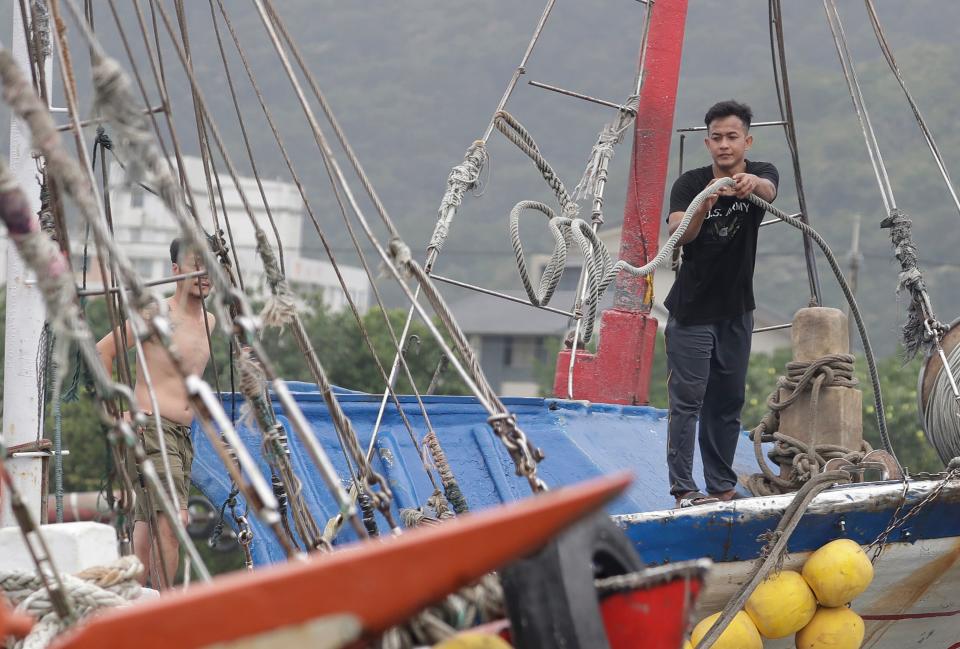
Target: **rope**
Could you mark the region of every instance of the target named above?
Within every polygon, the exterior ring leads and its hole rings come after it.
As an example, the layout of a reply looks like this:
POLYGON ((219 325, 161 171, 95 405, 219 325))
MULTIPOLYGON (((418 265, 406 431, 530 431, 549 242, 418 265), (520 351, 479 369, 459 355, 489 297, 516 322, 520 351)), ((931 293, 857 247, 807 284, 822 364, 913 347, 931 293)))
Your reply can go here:
POLYGON ((948 371, 952 371, 953 376, 960 374, 960 345, 956 345, 947 358, 948 366, 943 366, 938 373, 923 411, 924 427, 928 441, 936 450, 941 460, 946 464, 953 458, 960 457, 960 412, 958 412, 958 405, 948 371))
POLYGON ((907 314, 907 319, 901 330, 901 338, 904 348, 905 360, 911 360, 922 348, 929 352, 932 347, 938 346, 945 329, 936 319, 930 306, 930 301, 923 275, 918 266, 919 251, 911 236, 912 222, 904 213, 897 209, 893 209, 888 217, 881 222, 881 227, 890 230, 891 243, 896 257, 900 263, 901 271, 898 275, 898 293, 905 290, 909 293, 910 299, 907 314), (935 336, 928 335, 927 324, 937 332, 935 336))
POLYGON ((768 413, 751 433, 756 457, 762 473, 750 475, 747 486, 755 496, 780 494, 796 490, 815 476, 830 459, 842 458, 856 465, 872 448, 864 441, 861 450, 855 451, 836 445, 817 444, 819 394, 822 388, 834 386, 855 388, 859 383, 854 374, 854 356, 849 354, 833 354, 808 362, 794 361, 787 364, 787 375, 779 377, 776 387, 767 399, 768 413), (780 413, 795 402, 808 390, 811 395, 810 399, 807 443, 779 432, 780 413), (762 443, 773 443, 774 447, 768 452, 768 456, 775 464, 792 467, 789 477, 785 478, 775 475, 762 457, 762 443), (790 391, 784 398, 780 397, 781 390, 790 391))
POLYGON ((521 475, 526 476, 534 492, 543 490, 547 487, 536 475, 536 463, 542 455, 531 446, 513 418, 496 398, 489 398, 492 391, 462 331, 457 326, 449 309, 440 297, 428 274, 412 260, 409 249, 399 236, 396 227, 376 193, 308 68, 304 64, 298 48, 287 32, 279 15, 268 0, 267 4, 271 7, 269 17, 260 0, 255 0, 258 11, 297 95, 303 111, 309 123, 339 204, 341 191, 367 237, 433 336, 444 353, 451 357, 451 362, 470 390, 474 392, 490 415, 489 421, 494 432, 507 446, 521 475), (279 27, 344 149, 361 182, 390 236, 389 252, 380 242, 366 218, 305 96, 276 32, 279 27), (425 290, 433 308, 452 337, 459 353, 469 367, 470 372, 458 362, 441 333, 403 279, 412 274, 425 290))
POLYGON ((835 257, 826 242, 819 233, 810 226, 799 219, 789 215, 752 193, 746 199, 807 235, 822 251, 838 283, 849 306, 851 315, 855 321, 867 364, 873 391, 879 433, 883 447, 894 459, 902 473, 902 466, 897 458, 888 433, 879 375, 874 355, 865 324, 854 296, 835 257))
MULTIPOLYGON (((272 114, 267 105, 235 31, 222 2, 218 1, 219 9, 239 55, 245 71, 296 186, 304 202, 305 207, 332 264, 349 306, 376 367, 387 382, 386 373, 376 352, 362 317, 346 284, 327 238, 310 204, 308 196, 297 172, 288 154, 272 114)), ((365 271, 369 279, 389 333, 395 346, 400 347, 395 332, 385 309, 372 272, 347 217, 339 191, 334 187, 335 196, 353 242, 356 247, 365 271)), ((432 424, 405 359, 401 358, 400 362, 412 387, 428 430, 432 430, 432 424)), ((392 387, 388 385, 389 395, 395 404, 402 421, 415 445, 423 458, 423 453, 414 435, 412 426, 392 387)), ((432 484, 434 477, 423 459, 425 469, 432 484)), ((214 15, 214 24, 219 41, 219 28, 214 15)), ((341 445, 345 450, 346 446, 341 439, 341 445)), ((314 379, 320 383, 315 373, 314 379)), ((213 8, 211 0, 211 12, 213 8)))
POLYGON ((458 515, 469 510, 465 496, 460 488, 438 439, 435 431, 431 430, 424 438, 423 443, 429 451, 444 488, 444 493, 449 504, 458 515))
POLYGON ((460 631, 500 619, 504 616, 503 593, 498 576, 491 573, 483 577, 475 584, 462 589, 446 597, 442 602, 411 617, 404 625, 393 628, 384 633, 373 646, 379 649, 412 649, 426 645, 431 646, 453 637, 460 631))
POLYGON ((551 166, 541 153, 535 141, 528 131, 511 115, 502 109, 495 115, 494 126, 532 160, 549 186, 553 191, 557 199, 563 215, 572 218, 578 214, 579 208, 567 191, 565 186, 551 166))
POLYGON ((478 188, 482 171, 488 162, 488 155, 485 144, 482 140, 477 140, 469 147, 461 164, 454 166, 451 170, 447 180, 447 188, 441 200, 438 212, 438 219, 427 249, 432 250, 439 254, 449 233, 449 229, 456 211, 462 203, 465 193, 469 190, 478 188))
POLYGON ((26 637, 9 645, 12 649, 44 649, 61 633, 66 630, 79 619, 101 608, 122 606, 139 596, 142 590, 137 579, 143 574, 143 566, 136 557, 131 555, 120 559, 106 566, 95 566, 77 574, 60 576, 64 589, 72 604, 75 616, 71 619, 60 619, 55 612, 53 601, 41 578, 34 573, 16 571, 0 572, 0 588, 16 607, 17 611, 31 615, 38 620, 26 637))
POLYGON ((756 588, 771 572, 779 569, 787 552, 788 540, 800 522, 808 507, 817 495, 836 484, 849 482, 849 475, 843 471, 831 471, 817 475, 801 487, 785 510, 776 528, 769 536, 769 540, 754 568, 749 578, 736 595, 729 600, 718 619, 703 637, 698 645, 698 649, 710 649, 744 605, 756 588))

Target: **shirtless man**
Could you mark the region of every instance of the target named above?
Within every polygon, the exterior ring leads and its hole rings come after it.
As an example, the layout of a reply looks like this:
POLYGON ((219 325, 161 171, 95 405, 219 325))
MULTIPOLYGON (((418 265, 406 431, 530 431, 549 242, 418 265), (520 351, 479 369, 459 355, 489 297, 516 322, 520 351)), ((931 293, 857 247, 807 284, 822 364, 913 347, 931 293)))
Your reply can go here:
MULTIPOLYGON (((188 520, 187 507, 193 451, 190 430, 193 414, 182 378, 170 361, 164 349, 155 341, 149 340, 142 346, 159 410, 168 459, 175 488, 181 519, 185 524, 188 520)), ((209 354, 204 319, 212 332, 215 322, 214 315, 204 312, 202 300, 210 291, 208 277, 202 276, 178 281, 174 295, 166 301, 174 344, 189 372, 202 375, 209 359, 209 354)), ((138 406, 148 417, 148 423, 142 429, 146 455, 153 461, 165 490, 169 484, 160 450, 151 401, 142 370, 138 365, 134 393, 138 406)), ((161 512, 155 497, 151 499, 157 514, 158 539, 164 563, 163 575, 168 586, 173 583, 179 560, 179 545, 170 522, 161 512)), ((138 493, 135 513, 134 550, 150 575, 157 558, 147 523, 148 516, 144 495, 138 493)), ((181 245, 181 239, 175 239, 170 248, 173 275, 204 269, 202 258, 181 245)), ((96 346, 107 372, 112 372, 117 348, 114 339, 118 331, 109 333, 96 346)), ((133 347, 133 332, 127 324, 126 339, 133 347)))

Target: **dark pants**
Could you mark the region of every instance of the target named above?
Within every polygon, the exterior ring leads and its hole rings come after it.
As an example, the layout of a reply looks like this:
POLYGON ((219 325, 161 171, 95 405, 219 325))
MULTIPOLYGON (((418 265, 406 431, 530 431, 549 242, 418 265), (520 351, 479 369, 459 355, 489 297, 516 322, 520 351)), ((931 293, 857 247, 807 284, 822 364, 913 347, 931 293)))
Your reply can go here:
POLYGON ((677 496, 699 489, 692 476, 695 438, 699 418, 699 442, 707 493, 716 494, 733 489, 737 483, 737 476, 732 466, 741 430, 741 411, 744 401, 746 375, 750 353, 754 313, 749 312, 735 318, 705 325, 683 325, 670 316, 665 331, 668 369, 669 418, 668 429, 668 464, 671 494, 677 496))

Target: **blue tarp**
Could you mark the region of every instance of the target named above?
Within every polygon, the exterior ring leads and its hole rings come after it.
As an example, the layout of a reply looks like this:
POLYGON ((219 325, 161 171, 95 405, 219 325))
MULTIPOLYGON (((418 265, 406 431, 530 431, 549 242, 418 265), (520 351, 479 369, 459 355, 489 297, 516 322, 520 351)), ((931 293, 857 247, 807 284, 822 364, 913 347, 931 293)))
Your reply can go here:
MULTIPOLYGON (((674 500, 669 493, 666 465, 666 411, 650 407, 632 407, 538 398, 503 398, 506 407, 517 416, 519 427, 547 454, 538 471, 550 486, 568 485, 611 472, 631 470, 636 479, 626 493, 607 508, 614 515, 672 508, 674 500)), ((486 413, 473 397, 431 396, 424 398, 430 419, 471 509, 480 509, 530 496, 526 480, 517 476, 506 450, 486 422, 486 413)), ((389 403, 378 439, 374 468, 388 479, 395 498, 395 508, 422 507, 433 491, 411 439, 394 405, 389 403)), ((278 402, 273 404, 288 433, 294 469, 303 481, 305 499, 321 528, 338 510, 303 447, 284 416, 278 402)), ((348 477, 345 460, 323 400, 312 383, 287 383, 341 477, 348 477)), ((228 476, 205 434, 194 424, 195 457, 192 480, 218 508, 231 489, 228 476)), ((369 443, 381 396, 342 391, 337 395, 348 416, 352 419, 364 449, 369 443)), ((250 515, 256 538, 252 548, 255 562, 259 564, 283 560, 283 553, 268 529, 250 515)), ((260 433, 237 423, 238 432, 268 478, 270 471, 260 452, 260 433)), ((399 399, 419 441, 426 432, 423 417, 413 396, 399 399)), ((735 464, 739 473, 752 473, 757 471, 752 446, 744 432, 735 464)), ((336 541, 349 541, 353 535, 346 527, 336 541)), ((702 473, 699 457, 695 459, 695 474, 700 482, 702 473)), ((223 399, 229 413, 230 394, 223 399)))

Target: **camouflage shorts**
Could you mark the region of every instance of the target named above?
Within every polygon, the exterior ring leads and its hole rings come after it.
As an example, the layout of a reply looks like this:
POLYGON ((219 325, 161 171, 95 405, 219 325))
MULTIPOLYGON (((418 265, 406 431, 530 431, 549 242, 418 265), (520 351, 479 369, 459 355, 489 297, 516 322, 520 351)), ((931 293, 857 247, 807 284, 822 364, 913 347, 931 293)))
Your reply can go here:
MULTIPOLYGON (((162 430, 173 483, 178 501, 174 506, 178 509, 186 509, 190 485, 191 468, 194 454, 190 426, 176 423, 161 417, 162 430)), ((141 429, 146 457, 152 461, 160 479, 164 492, 169 493, 167 476, 157 434, 155 428, 155 420, 151 416, 147 425, 141 429)), ((135 514, 135 521, 147 521, 146 500, 138 481, 135 514)), ((151 492, 150 500, 154 510, 158 512, 162 509, 156 496, 151 492)))

